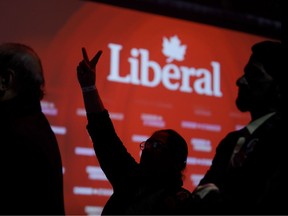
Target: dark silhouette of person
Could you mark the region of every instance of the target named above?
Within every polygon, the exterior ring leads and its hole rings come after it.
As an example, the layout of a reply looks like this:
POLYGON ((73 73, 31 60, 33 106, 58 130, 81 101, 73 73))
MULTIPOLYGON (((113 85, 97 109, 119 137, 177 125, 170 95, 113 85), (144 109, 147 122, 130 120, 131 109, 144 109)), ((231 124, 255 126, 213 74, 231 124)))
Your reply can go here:
POLYGON ((122 215, 155 214, 184 214, 184 207, 191 193, 183 187, 182 172, 186 166, 186 162, 188 151, 188 147, 185 139, 174 130, 170 129, 164 129, 156 131, 144 142, 139 145, 142 152, 139 164, 135 160, 129 153, 118 136, 110 119, 108 111, 103 104, 95 84, 96 73, 95 67, 103 51, 98 51, 90 62, 85 49, 82 47, 83 59, 79 64, 77 68, 77 75, 79 83, 82 89, 83 96, 88 122, 87 129, 92 140, 95 152, 100 165, 113 188, 113 193, 104 207, 102 214, 122 215))
POLYGON ((44 76, 40 59, 33 49, 26 45, 18 43, 2 43, 0 46, 0 132, 1 136, 0 155, 0 170, 1 174, 0 181, 0 215, 64 215, 63 178, 61 157, 57 141, 48 121, 42 112, 40 102, 44 96, 44 76))
POLYGON ((200 200, 208 196, 214 197, 207 202, 198 203, 199 213, 214 214, 274 214, 287 214, 287 176, 286 172, 287 168, 287 140, 284 136, 287 130, 287 123, 283 119, 283 95, 279 83, 284 79, 283 58, 283 47, 281 42, 267 40, 256 43, 252 47, 252 53, 248 62, 244 69, 244 74, 237 80, 238 94, 236 101, 237 108, 242 112, 249 112, 252 120, 242 129, 228 133, 221 141, 216 149, 216 153, 213 159, 212 164, 198 186, 192 193, 196 197, 200 200), (211 205, 209 209, 206 207, 211 205))

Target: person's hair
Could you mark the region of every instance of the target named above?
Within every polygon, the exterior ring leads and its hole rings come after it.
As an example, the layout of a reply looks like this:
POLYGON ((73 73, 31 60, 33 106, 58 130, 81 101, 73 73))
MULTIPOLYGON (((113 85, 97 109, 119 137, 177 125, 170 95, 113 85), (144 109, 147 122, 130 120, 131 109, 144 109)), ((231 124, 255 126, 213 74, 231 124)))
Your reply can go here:
POLYGON ((36 52, 30 47, 24 44, 18 43, 4 43, 0 45, 0 72, 2 73, 8 70, 14 71, 15 75, 15 79, 18 93, 23 97, 39 99, 41 100, 44 96, 44 88, 45 82, 43 73, 42 64, 40 59, 36 52))
POLYGON ((162 129, 155 132, 164 132, 168 134, 168 145, 170 149, 171 147, 171 152, 172 152, 177 164, 179 165, 180 171, 184 170, 186 166, 187 159, 188 153, 188 146, 186 141, 179 133, 172 129, 162 129))
POLYGON ((267 73, 274 78, 277 83, 279 83, 284 77, 284 73, 283 50, 284 52, 283 46, 281 42, 275 41, 266 40, 257 43, 252 46, 252 52, 253 58, 261 62, 263 65, 267 73))
MULTIPOLYGON (((258 61, 262 64, 265 70, 273 79, 274 86, 276 91, 273 93, 277 94, 272 98, 274 99, 273 103, 277 108, 283 109, 285 106, 287 98, 285 100, 285 95, 287 95, 286 91, 287 89, 285 79, 285 74, 286 72, 284 68, 284 47, 281 42, 275 41, 266 40, 257 43, 252 46, 252 57, 258 61)), ((281 111, 285 113, 286 109, 281 111)), ((273 92, 271 90, 271 95, 273 92)))

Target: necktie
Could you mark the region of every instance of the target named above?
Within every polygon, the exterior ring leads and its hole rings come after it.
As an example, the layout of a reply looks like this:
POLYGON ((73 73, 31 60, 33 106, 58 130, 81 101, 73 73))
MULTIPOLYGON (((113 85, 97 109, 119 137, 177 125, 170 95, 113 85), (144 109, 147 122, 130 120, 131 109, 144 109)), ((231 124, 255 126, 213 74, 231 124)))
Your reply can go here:
POLYGON ((248 139, 250 135, 250 133, 247 128, 242 128, 241 131, 242 135, 239 137, 236 145, 233 152, 231 159, 231 163, 232 167, 241 167, 243 163, 247 156, 247 149, 248 139))

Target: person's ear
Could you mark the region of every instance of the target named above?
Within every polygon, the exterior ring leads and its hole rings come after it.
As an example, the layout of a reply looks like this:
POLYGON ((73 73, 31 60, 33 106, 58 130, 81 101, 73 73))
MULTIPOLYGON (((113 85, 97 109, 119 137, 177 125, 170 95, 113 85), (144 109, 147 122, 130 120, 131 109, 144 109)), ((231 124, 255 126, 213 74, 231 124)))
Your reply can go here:
POLYGON ((3 71, 0 76, 0 89, 1 91, 5 91, 12 87, 13 81, 14 83, 15 76, 15 72, 13 70, 9 69, 4 71, 3 71))

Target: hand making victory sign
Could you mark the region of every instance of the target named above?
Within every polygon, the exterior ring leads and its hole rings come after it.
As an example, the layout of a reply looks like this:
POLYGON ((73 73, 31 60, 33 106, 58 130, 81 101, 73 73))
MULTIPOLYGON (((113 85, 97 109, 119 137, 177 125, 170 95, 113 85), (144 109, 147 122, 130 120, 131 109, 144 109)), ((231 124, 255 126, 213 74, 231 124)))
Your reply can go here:
POLYGON ((82 51, 83 59, 79 64, 77 68, 77 77, 80 85, 83 91, 84 92, 94 88, 95 90, 96 72, 96 66, 99 59, 102 53, 102 50, 99 50, 96 54, 92 59, 91 61, 90 61, 85 48, 83 46, 82 51))
POLYGON ((79 64, 77 67, 77 78, 82 90, 85 107, 87 113, 97 112, 101 112, 105 109, 97 89, 95 85, 96 83, 96 66, 100 57, 102 53, 102 50, 99 50, 92 59, 91 61, 90 61, 85 48, 82 48, 82 51, 83 59, 79 64))

